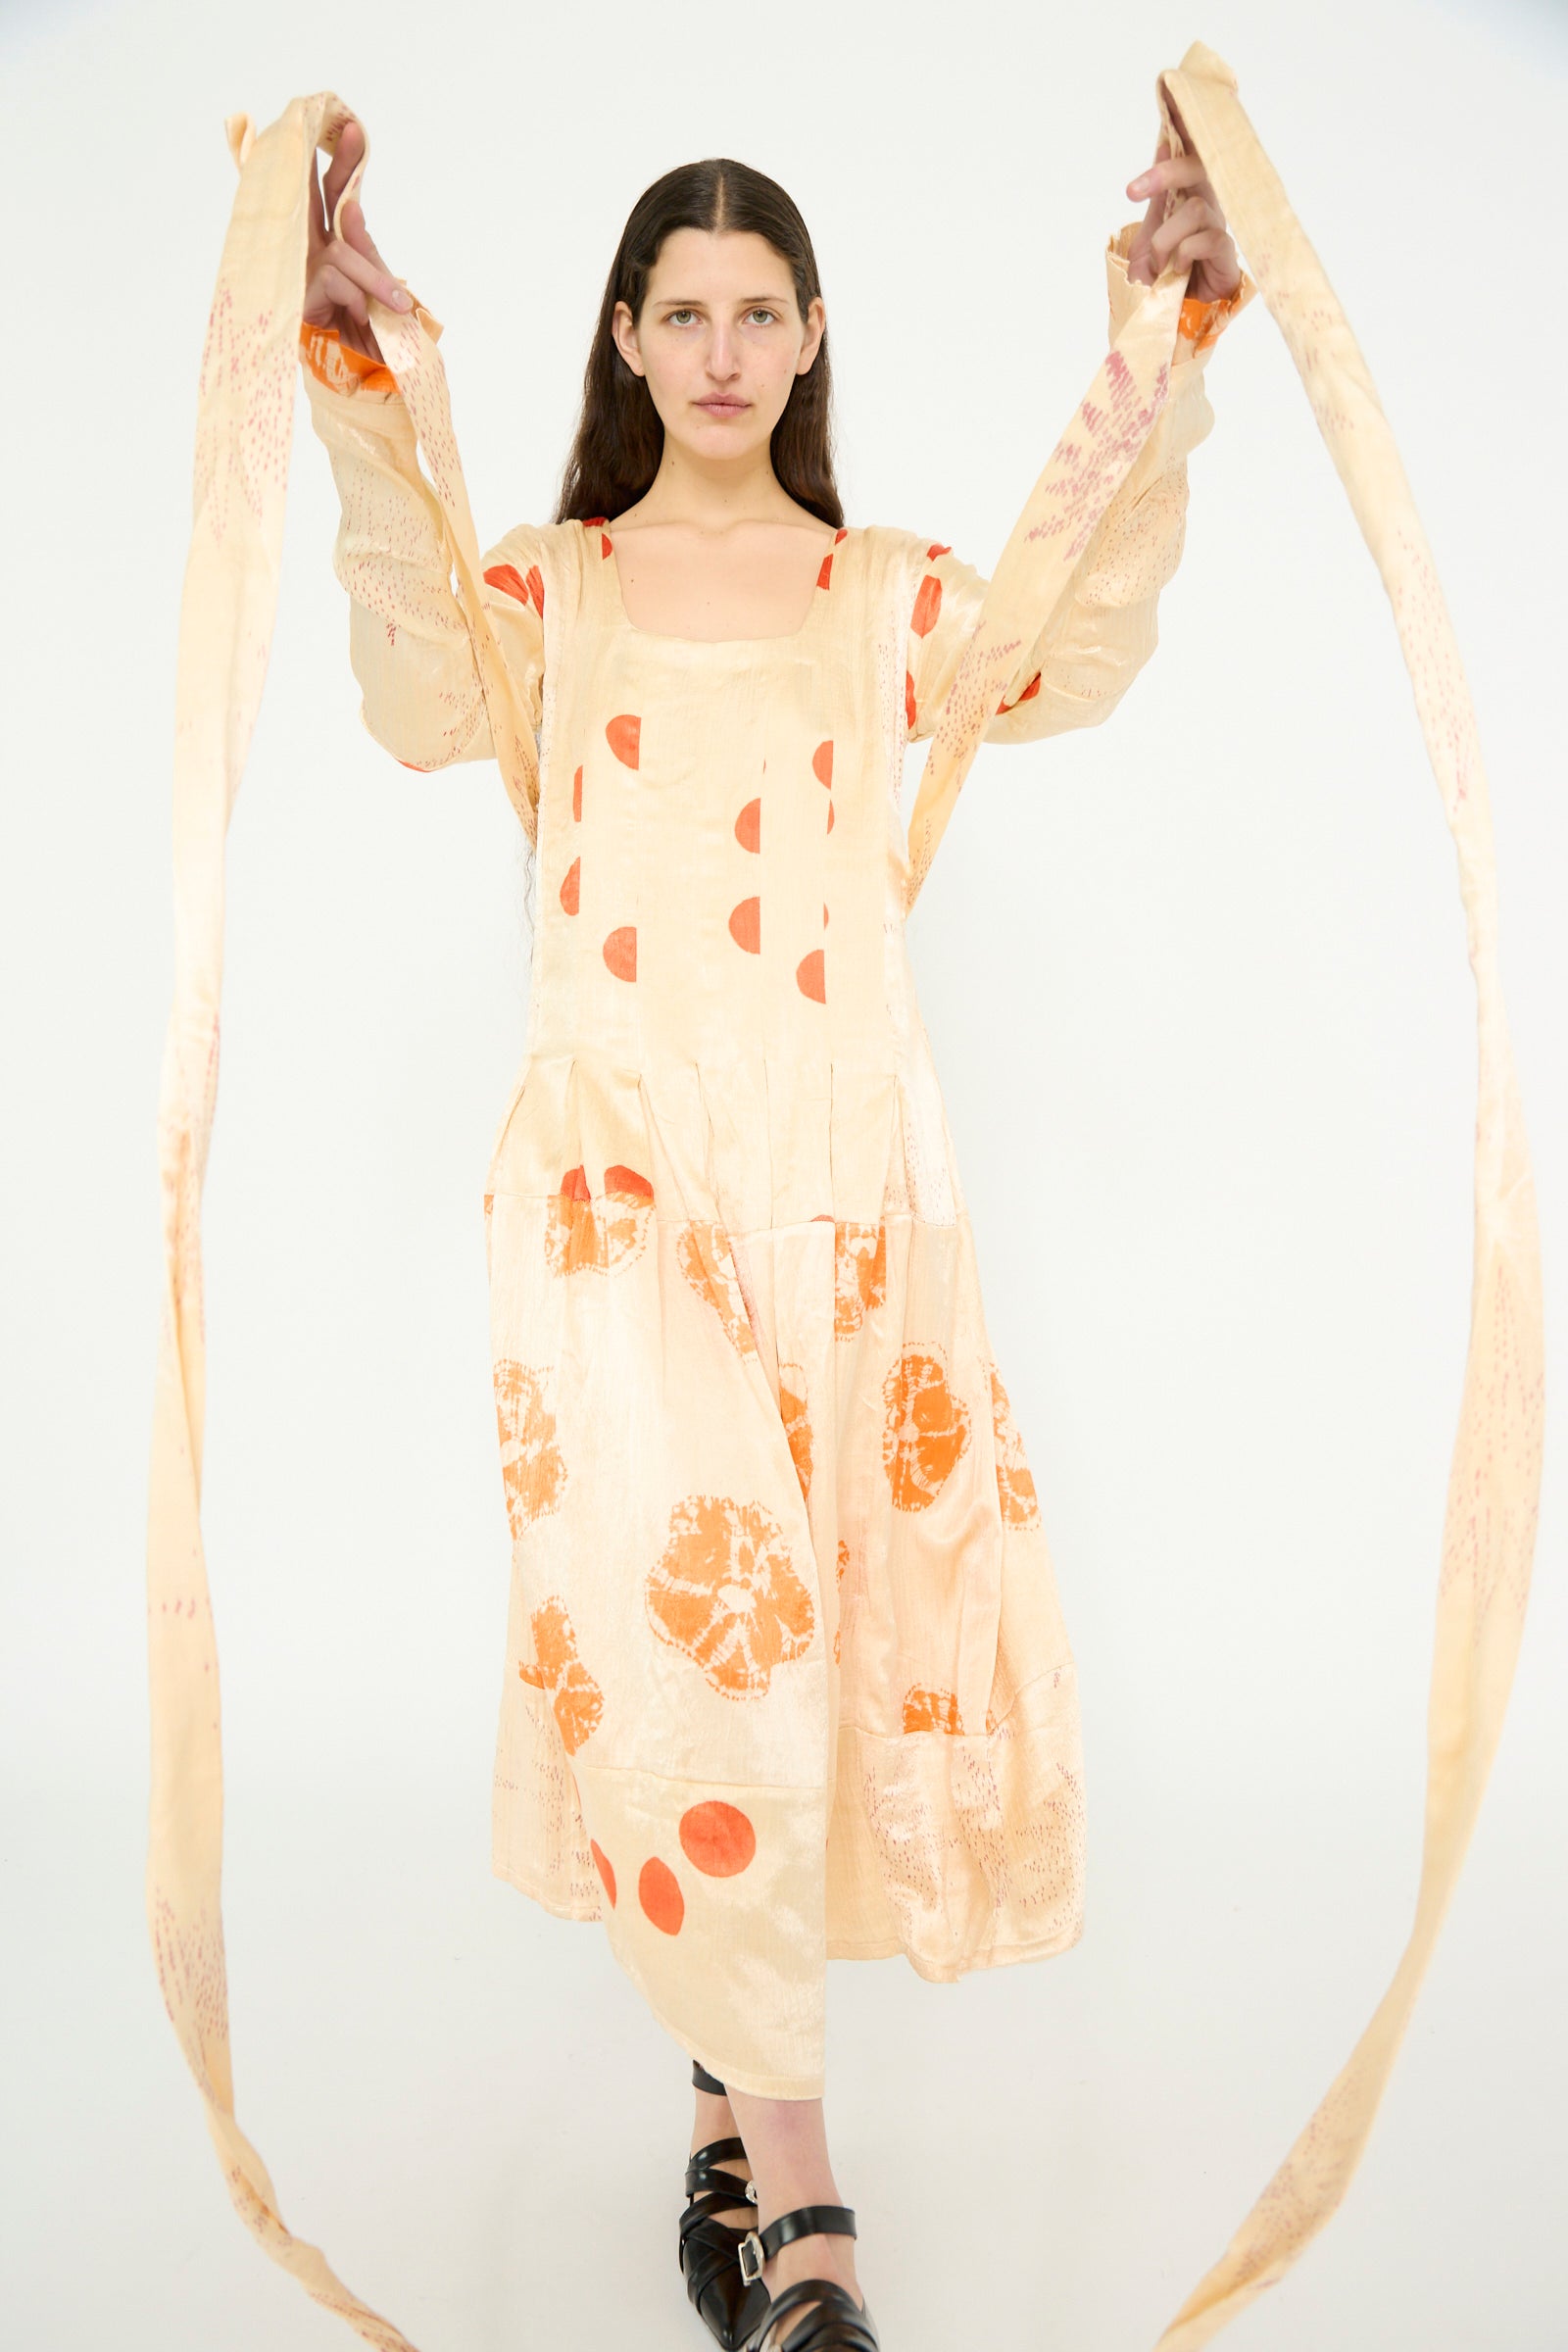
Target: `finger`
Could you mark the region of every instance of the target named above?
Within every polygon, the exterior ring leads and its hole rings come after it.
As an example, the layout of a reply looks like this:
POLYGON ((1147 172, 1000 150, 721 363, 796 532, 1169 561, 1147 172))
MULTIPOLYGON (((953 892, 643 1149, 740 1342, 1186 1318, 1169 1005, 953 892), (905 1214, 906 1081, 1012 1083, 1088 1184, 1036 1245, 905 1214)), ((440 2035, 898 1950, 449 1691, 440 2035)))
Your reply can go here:
POLYGON ((389 274, 377 257, 375 261, 340 238, 327 247, 326 260, 345 276, 367 291, 397 308, 407 307, 404 290, 396 279, 389 274))
POLYGON ((1172 258, 1182 267, 1190 266, 1200 261, 1209 260, 1220 261, 1231 242, 1227 233, 1216 229, 1205 229, 1183 238, 1176 248, 1172 258))
POLYGON ((345 311, 364 327, 369 324, 368 305, 364 287, 333 262, 327 262, 320 272, 320 296, 345 311))
POLYGON ((324 202, 327 220, 330 224, 341 192, 361 156, 364 146, 364 130, 356 118, 348 117, 341 129, 325 179, 324 202))
POLYGON ((1151 245, 1157 260, 1162 267, 1183 237, 1220 225, 1209 208, 1199 199, 1189 198, 1177 207, 1153 234, 1151 245))
POLYGON ((356 197, 343 208, 343 233, 356 249, 371 260, 390 279, 391 275, 368 228, 363 207, 356 197))
POLYGON ((1150 189, 1157 196, 1164 192, 1206 184, 1206 173, 1200 158, 1195 155, 1186 155, 1164 158, 1149 168, 1131 185, 1131 192, 1141 195, 1150 189))

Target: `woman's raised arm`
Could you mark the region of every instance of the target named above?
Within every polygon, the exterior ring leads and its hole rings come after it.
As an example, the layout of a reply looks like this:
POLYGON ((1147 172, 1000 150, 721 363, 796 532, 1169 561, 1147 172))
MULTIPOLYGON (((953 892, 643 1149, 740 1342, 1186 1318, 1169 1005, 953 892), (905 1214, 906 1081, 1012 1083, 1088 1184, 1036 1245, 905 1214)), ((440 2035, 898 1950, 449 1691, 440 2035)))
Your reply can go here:
MULTIPOLYGON (((350 598, 350 662, 363 695, 361 717, 369 733, 407 766, 424 770, 494 756, 479 675, 465 615, 452 584, 453 557, 445 516, 419 466, 413 421, 369 321, 368 295, 415 313, 434 341, 442 326, 390 271, 368 231, 361 203, 343 203, 340 234, 332 230, 339 198, 364 151, 364 127, 351 117, 342 127, 324 183, 313 176, 299 347, 314 429, 328 450, 341 507, 333 568, 350 598)), ((503 654, 536 731, 542 700, 544 578, 538 535, 522 525, 483 558, 483 595, 503 654)))
MULTIPOLYGON (((412 417, 386 366, 343 342, 334 330, 304 323, 301 329, 301 358, 313 427, 327 449, 341 507, 332 566, 350 601, 350 663, 362 692, 361 719, 372 737, 407 766, 423 770, 494 757, 479 675, 466 619, 452 582, 452 552, 440 504, 419 468, 412 417)), ((545 660, 543 533, 519 524, 482 558, 486 609, 532 726, 539 728, 545 660)))
MULTIPOLYGON (((1247 273, 1222 301, 1185 301, 1167 399, 1147 442, 1081 557, 1070 594, 1050 626, 1025 650, 986 730, 985 741, 1018 743, 1100 722, 1109 715, 1156 646, 1156 601, 1181 559, 1188 498, 1187 456, 1212 429, 1213 415, 1202 381, 1209 354, 1228 321, 1254 296, 1256 287, 1247 273)), ((988 580, 940 543, 910 543, 915 552, 910 587, 905 714, 911 741, 930 736, 979 616, 988 580)), ((1128 276, 1128 260, 1142 223, 1132 221, 1110 237, 1105 253, 1111 339, 1150 290, 1128 276)))

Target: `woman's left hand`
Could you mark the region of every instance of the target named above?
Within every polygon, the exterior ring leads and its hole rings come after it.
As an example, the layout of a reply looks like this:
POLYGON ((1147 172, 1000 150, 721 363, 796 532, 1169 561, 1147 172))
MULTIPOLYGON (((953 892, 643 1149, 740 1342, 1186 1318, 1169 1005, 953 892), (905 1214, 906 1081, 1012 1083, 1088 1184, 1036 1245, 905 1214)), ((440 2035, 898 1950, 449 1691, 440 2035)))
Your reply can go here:
MULTIPOLYGON (((1168 140, 1162 134, 1152 167, 1128 183, 1127 194, 1135 198, 1149 195, 1151 200, 1128 256, 1128 277, 1137 283, 1152 283, 1168 262, 1193 265, 1186 295, 1206 301, 1226 298, 1240 282, 1242 273, 1236 247, 1226 227, 1220 205, 1200 159, 1192 151, 1172 158, 1168 140), (1164 198, 1171 189, 1181 191, 1181 199, 1163 220, 1164 198)), ((1171 113, 1184 143, 1189 137, 1177 109, 1166 93, 1171 113)))

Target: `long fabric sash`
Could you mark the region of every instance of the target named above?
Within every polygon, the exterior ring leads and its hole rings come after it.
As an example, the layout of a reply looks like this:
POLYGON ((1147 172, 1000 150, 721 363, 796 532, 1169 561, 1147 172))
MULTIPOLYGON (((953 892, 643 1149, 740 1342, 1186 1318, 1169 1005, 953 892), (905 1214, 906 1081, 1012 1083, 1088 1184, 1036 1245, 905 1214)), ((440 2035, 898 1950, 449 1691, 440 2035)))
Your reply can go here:
MULTIPOLYGON (((200 377, 192 529, 179 620, 173 793, 175 984, 162 1071, 158 1130, 165 1256, 149 1493, 148 1576, 151 1774, 147 1896, 149 1926, 166 2006, 198 2087, 233 2203, 265 2250, 381 2352, 414 2352, 406 2337, 341 2283, 319 2251, 285 2229, 268 2170, 234 2117, 220 1902, 222 1785, 217 1659, 199 1516, 205 1383, 200 1211, 218 1077, 225 835, 257 714, 274 620, 315 151, 333 152, 350 110, 326 91, 296 100, 261 134, 239 114, 224 126, 240 176, 211 311, 200 377)), ((1423 1873, 1410 1943, 1363 2037, 1227 2249, 1161 2336, 1154 2352, 1194 2352, 1290 2266, 1338 2206, 1365 2141, 1459 1872, 1504 1716, 1529 1593, 1541 1468, 1543 1389, 1542 1295, 1533 1181, 1496 971, 1494 868, 1487 790, 1469 697, 1430 557, 1365 362, 1236 96, 1235 75, 1200 42, 1163 77, 1206 165, 1240 248, 1286 338, 1391 597, 1458 859, 1481 1019, 1471 1334, 1439 1576, 1423 1873)), ((910 820, 911 905, 998 698, 1020 654, 1065 602, 1079 556, 1146 441, 1166 397, 1186 272, 1165 272, 1126 322, 1011 533, 933 741, 910 820)), ((538 797, 535 744, 482 608, 477 548, 430 314, 396 314, 371 297, 371 323, 407 403, 440 512, 505 785, 531 839, 538 797)), ((336 208, 358 191, 369 142, 336 208)), ((1180 148, 1161 85, 1160 114, 1180 148)))

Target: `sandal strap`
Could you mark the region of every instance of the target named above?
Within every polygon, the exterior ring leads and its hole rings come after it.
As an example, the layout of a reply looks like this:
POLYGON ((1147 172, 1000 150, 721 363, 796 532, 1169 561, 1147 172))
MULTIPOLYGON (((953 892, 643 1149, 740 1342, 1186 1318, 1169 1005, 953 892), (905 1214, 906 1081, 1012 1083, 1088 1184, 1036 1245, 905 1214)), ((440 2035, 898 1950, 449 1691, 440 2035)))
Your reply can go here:
POLYGON ((702 2066, 700 2061, 694 2058, 692 2064, 692 2080, 695 2086, 714 2095, 725 2095, 725 2084, 702 2066))
POLYGON ((738 2252, 742 2275, 749 2282, 760 2276, 764 2261, 770 2259, 783 2245, 799 2237, 819 2232, 857 2236, 856 2212, 851 2208, 833 2205, 803 2205, 777 2215, 761 2230, 754 2230, 743 2236, 738 2252))
POLYGON ((737 2203, 756 2202, 755 2184, 719 2168, 721 2158, 745 2158, 746 2153, 743 2140, 739 2136, 731 2135, 703 2145, 691 2154, 685 2176, 685 2186, 687 2195, 717 2185, 728 2186, 740 2192, 732 2201, 737 2203))
POLYGON ((745 2352, 880 2352, 880 2339, 867 2306, 862 2306, 838 2282, 820 2278, 806 2278, 786 2287, 769 2303, 758 2333, 749 2342, 745 2352), (801 2324, 785 2334, 784 2324, 807 2302, 815 2306, 801 2324))

